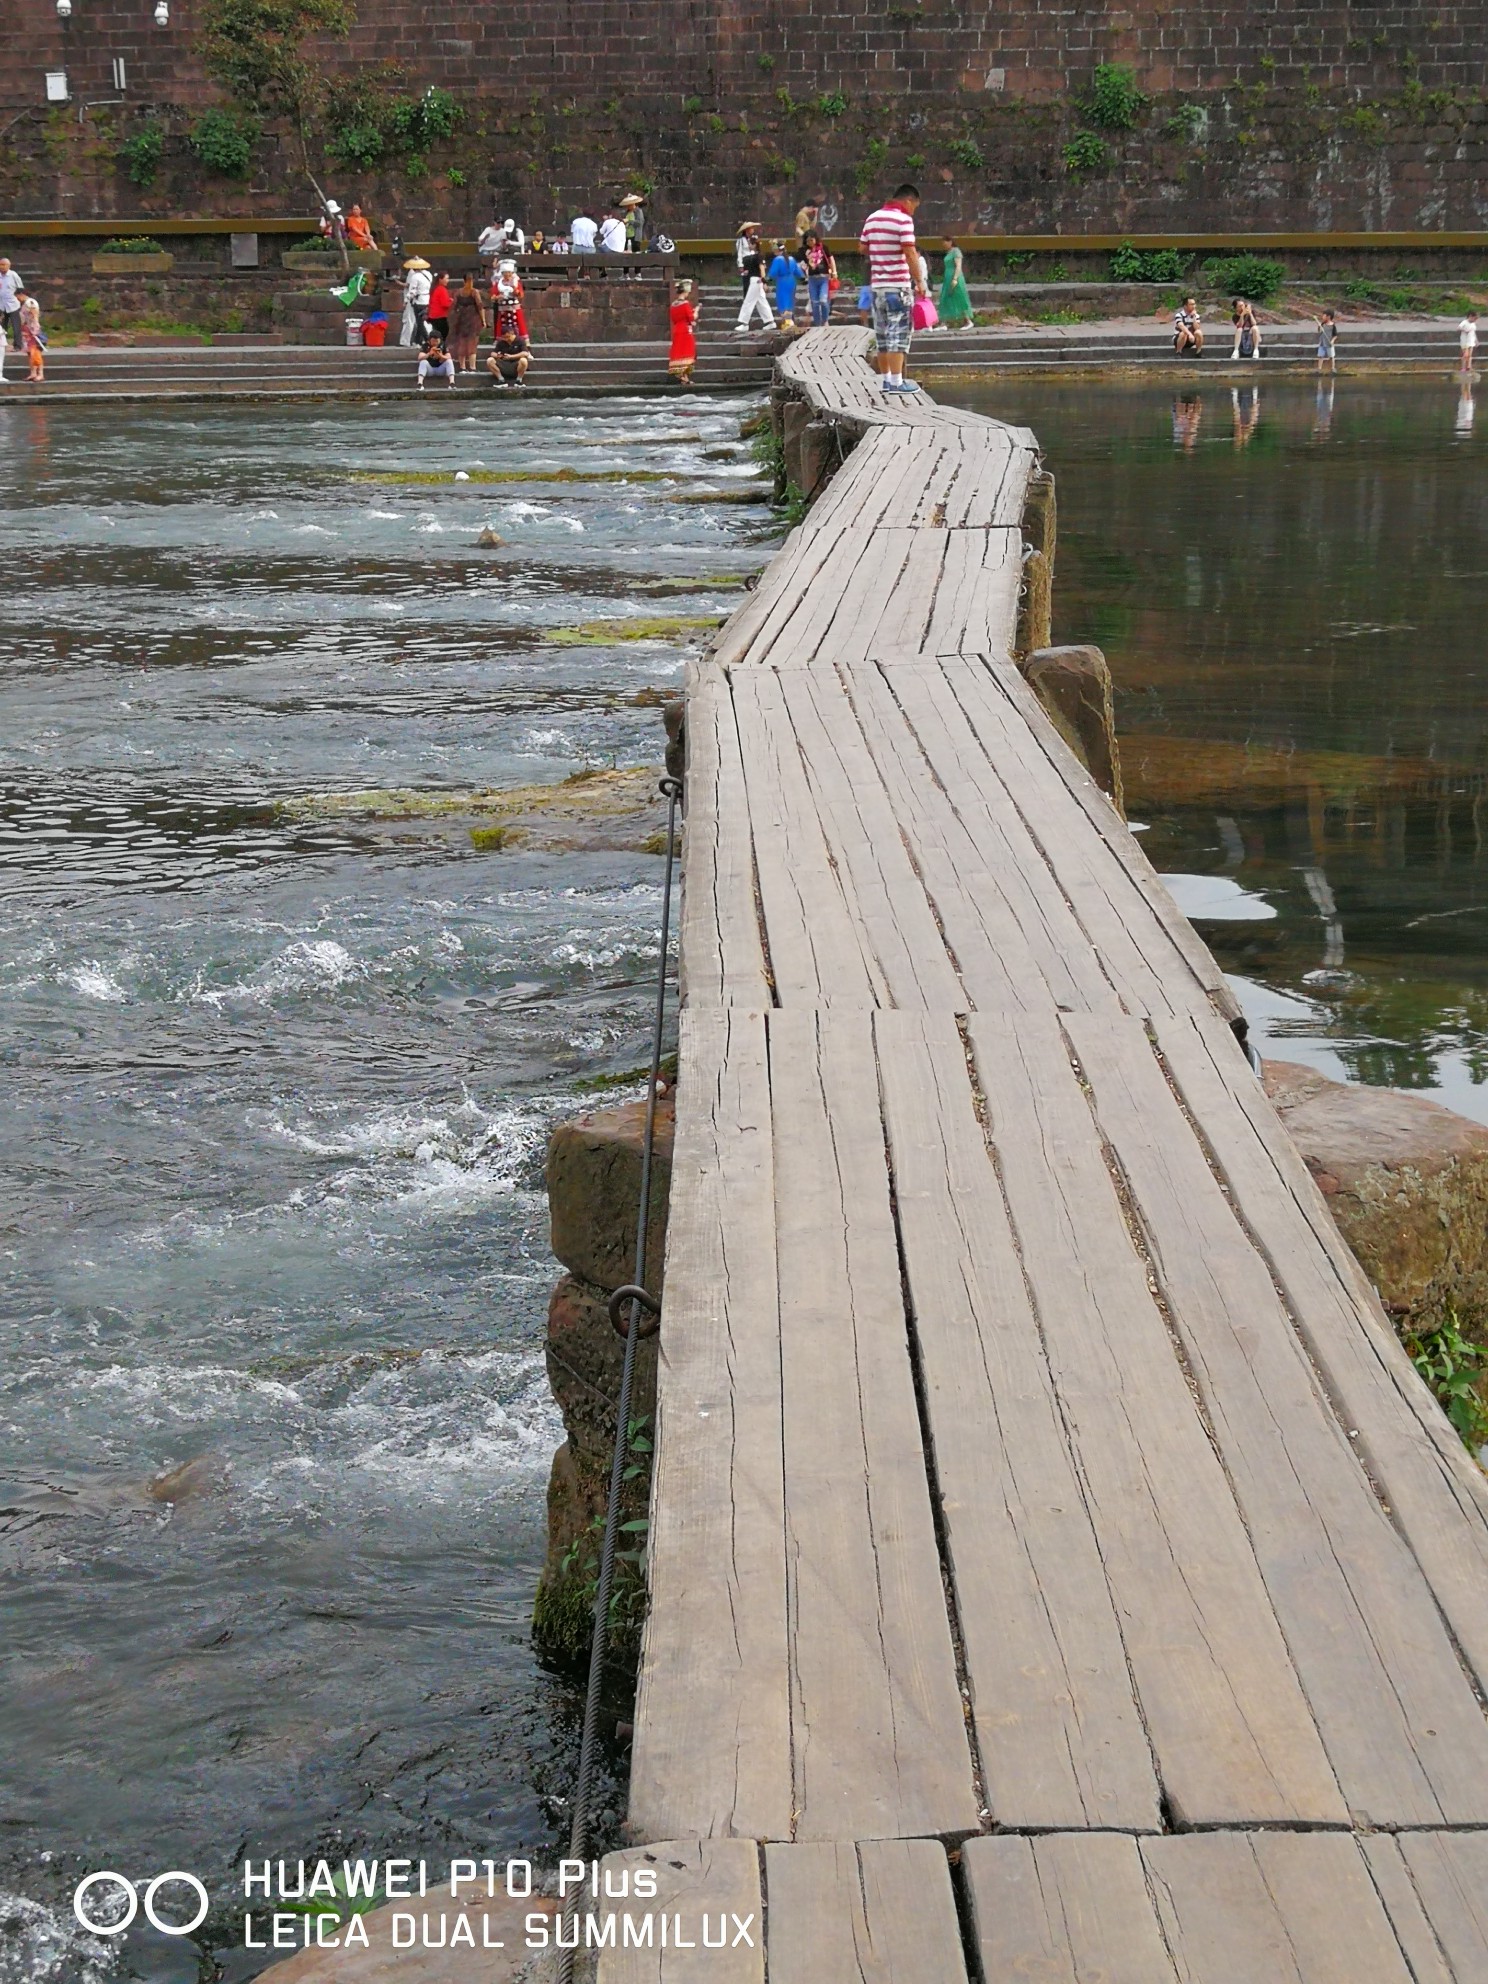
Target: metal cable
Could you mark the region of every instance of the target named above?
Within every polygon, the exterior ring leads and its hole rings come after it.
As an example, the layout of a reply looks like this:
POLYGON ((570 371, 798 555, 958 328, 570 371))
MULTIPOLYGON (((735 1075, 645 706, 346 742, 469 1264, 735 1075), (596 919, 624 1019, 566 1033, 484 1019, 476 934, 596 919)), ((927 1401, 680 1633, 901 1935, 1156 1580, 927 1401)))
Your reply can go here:
MULTIPOLYGON (((679 780, 664 778, 660 788, 668 800, 666 863, 650 1072, 644 1132, 632 1294, 617 1406, 617 1429, 594 1609, 594 1624, 568 1857, 582 1862, 588 1845, 589 1802, 592 1795, 600 1695, 609 1635, 609 1617, 637 1345, 642 1335, 640 1320, 643 1307, 656 1308, 649 1298, 643 1301, 658 1084, 663 1044, 677 804, 682 790, 679 780)), ((560 1928, 559 1984, 572 1984, 577 1948, 576 1915, 581 1888, 565 1899, 560 1928)))

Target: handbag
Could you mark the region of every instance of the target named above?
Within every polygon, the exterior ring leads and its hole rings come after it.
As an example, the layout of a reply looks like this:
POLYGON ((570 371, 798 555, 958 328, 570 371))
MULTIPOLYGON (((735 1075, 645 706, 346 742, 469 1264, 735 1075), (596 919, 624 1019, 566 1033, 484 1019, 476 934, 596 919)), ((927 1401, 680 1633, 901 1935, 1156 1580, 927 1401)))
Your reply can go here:
POLYGON ((938 311, 935 303, 928 295, 915 300, 912 313, 912 328, 917 331, 929 330, 939 323, 938 311))

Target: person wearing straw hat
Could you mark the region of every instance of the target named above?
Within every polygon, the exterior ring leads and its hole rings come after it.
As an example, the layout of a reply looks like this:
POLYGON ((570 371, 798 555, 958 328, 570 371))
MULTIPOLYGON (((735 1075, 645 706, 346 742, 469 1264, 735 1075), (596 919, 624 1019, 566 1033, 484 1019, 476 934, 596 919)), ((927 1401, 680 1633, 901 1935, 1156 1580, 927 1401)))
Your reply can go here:
POLYGON ((399 341, 406 346, 424 343, 427 335, 427 310, 432 287, 431 265, 422 257, 414 256, 404 261, 404 306, 399 341))
POLYGON ((644 252, 646 244, 646 219, 642 198, 639 194, 632 192, 623 197, 619 204, 624 222, 627 253, 638 254, 644 252))

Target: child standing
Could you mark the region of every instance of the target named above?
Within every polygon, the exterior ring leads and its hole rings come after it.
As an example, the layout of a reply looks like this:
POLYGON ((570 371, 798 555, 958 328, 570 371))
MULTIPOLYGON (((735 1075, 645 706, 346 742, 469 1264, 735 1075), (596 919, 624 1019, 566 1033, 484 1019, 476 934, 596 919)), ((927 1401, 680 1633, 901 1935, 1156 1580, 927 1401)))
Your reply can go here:
POLYGON ((39 301, 28 292, 21 291, 18 296, 21 341, 29 362, 28 383, 44 383, 44 365, 46 342, 41 326, 39 301))
POLYGON ((1333 310, 1327 310, 1316 320, 1318 337, 1317 342, 1317 369, 1320 374, 1326 365, 1330 371, 1336 371, 1336 344, 1339 330, 1333 310))
POLYGON ((697 355, 695 329, 699 311, 691 299, 692 280, 683 280, 677 284, 677 293, 670 309, 671 333, 668 368, 669 374, 684 385, 691 383, 697 355))
POLYGON ((780 240, 776 245, 776 254, 769 267, 768 277, 775 287, 776 309, 780 328, 786 331, 794 331, 793 313, 796 290, 799 282, 805 275, 804 265, 799 261, 793 251, 788 252, 786 243, 780 240))
POLYGON ((1459 324, 1459 342, 1461 369, 1465 374, 1472 374, 1477 341, 1477 312, 1469 311, 1459 324))

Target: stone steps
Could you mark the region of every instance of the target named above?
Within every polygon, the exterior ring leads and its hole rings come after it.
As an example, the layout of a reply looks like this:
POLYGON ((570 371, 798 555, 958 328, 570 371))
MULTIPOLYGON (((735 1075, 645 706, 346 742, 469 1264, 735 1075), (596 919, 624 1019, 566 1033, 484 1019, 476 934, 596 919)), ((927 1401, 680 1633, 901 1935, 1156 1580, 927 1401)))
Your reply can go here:
MULTIPOLYGON (((24 389, 30 398, 274 396, 395 396, 416 390, 416 355, 405 347, 367 349, 337 345, 58 348, 49 353, 45 387, 24 389)), ((547 345, 536 348, 531 383, 521 390, 536 397, 564 394, 679 391, 666 372, 667 344, 654 341, 632 344, 547 345)), ((770 349, 742 349, 720 343, 702 349, 696 390, 743 391, 762 389, 770 382, 773 360, 770 349)), ((483 363, 479 372, 457 379, 457 396, 493 390, 483 363)), ((21 370, 13 359, 7 375, 14 384, 21 370)), ((448 393, 437 384, 430 393, 448 393)))

